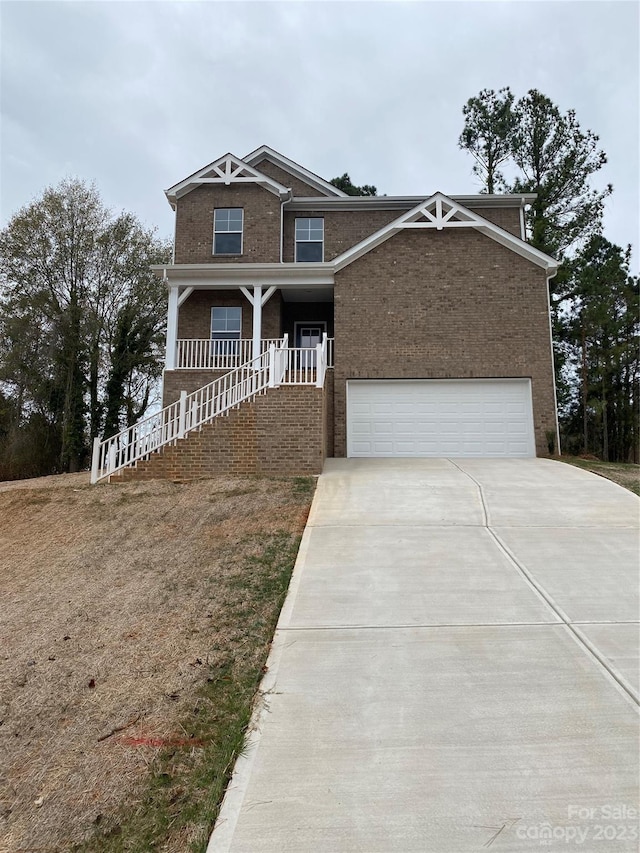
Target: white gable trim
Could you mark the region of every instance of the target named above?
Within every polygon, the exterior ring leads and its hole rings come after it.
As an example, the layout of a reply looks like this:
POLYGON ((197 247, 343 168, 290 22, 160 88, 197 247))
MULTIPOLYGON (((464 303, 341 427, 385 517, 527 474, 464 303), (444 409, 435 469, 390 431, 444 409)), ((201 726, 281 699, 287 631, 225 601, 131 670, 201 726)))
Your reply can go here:
POLYGON ((347 197, 347 194, 337 188, 327 181, 286 157, 268 146, 263 145, 246 156, 243 161, 253 166, 264 159, 268 160, 302 181, 321 192, 326 196, 347 197))
POLYGON ((334 259, 333 264, 335 271, 339 271, 403 229, 429 229, 442 230, 446 228, 459 228, 472 227, 509 249, 546 270, 551 278, 557 272, 558 263, 554 259, 474 212, 463 206, 438 191, 393 221, 334 259))
POLYGON ((228 186, 237 183, 257 183, 284 200, 290 197, 290 190, 273 179, 259 172, 251 165, 230 153, 227 154, 165 191, 168 201, 173 202, 198 186, 206 184, 220 184, 228 186))

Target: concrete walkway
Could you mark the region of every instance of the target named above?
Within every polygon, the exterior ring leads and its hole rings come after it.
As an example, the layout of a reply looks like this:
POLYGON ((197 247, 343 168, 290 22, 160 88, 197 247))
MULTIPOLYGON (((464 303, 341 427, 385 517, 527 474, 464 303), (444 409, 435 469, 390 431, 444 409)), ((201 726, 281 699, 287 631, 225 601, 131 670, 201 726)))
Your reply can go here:
POLYGON ((321 477, 269 661, 264 698, 248 750, 238 763, 207 853, 453 853, 555 849, 638 851, 638 499, 617 485, 571 466, 544 460, 329 460, 321 477))

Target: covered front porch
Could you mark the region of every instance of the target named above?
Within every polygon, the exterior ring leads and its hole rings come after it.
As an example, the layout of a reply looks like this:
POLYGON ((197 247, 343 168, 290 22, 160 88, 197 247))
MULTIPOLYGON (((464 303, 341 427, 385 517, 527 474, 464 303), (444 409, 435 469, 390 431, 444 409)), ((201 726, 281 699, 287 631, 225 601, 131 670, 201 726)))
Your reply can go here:
POLYGON ((305 264, 303 268, 279 265, 226 264, 198 267, 191 265, 174 265, 160 268, 169 291, 165 371, 230 371, 259 357, 273 346, 295 349, 297 363, 308 369, 314 369, 317 349, 324 341, 328 368, 333 366, 333 338, 334 332, 333 275, 324 264, 305 264))

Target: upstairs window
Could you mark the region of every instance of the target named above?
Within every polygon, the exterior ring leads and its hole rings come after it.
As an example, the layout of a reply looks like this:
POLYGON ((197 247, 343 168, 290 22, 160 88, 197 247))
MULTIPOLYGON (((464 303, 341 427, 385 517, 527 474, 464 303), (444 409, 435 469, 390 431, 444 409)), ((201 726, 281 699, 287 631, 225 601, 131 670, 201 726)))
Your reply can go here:
POLYGON ((295 262, 323 262, 324 226, 324 222, 323 218, 296 218, 295 223, 295 262))
POLYGON ((229 209, 214 209, 214 240, 213 255, 237 255, 242 254, 243 220, 243 208, 231 208, 229 209))

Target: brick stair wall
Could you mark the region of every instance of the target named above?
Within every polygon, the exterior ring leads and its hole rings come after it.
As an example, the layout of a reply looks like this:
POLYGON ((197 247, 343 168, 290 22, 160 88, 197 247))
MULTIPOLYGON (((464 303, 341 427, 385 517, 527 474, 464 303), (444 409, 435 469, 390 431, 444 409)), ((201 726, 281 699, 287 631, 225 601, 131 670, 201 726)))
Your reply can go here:
POLYGON ((135 467, 124 469, 111 477, 113 482, 159 479, 185 481, 221 474, 313 475, 321 472, 325 458, 332 442, 327 432, 327 424, 332 395, 314 386, 281 386, 242 404, 237 408, 192 432, 174 445, 167 445, 147 460, 138 462, 135 467))

